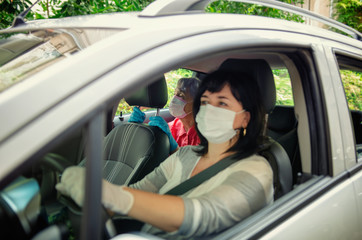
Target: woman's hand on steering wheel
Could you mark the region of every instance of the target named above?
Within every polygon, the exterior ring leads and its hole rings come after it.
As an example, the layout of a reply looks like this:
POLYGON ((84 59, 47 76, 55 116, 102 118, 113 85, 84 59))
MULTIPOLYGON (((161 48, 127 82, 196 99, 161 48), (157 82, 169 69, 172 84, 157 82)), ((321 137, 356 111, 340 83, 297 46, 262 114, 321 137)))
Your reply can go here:
POLYGON ((71 166, 73 167, 68 167, 63 173, 61 178, 61 182, 59 183, 55 186, 58 191, 62 194, 70 197, 81 207, 82 207, 84 202, 85 182, 85 168, 77 166, 71 166))
MULTIPOLYGON (((56 189, 61 193, 66 196, 71 197, 81 208, 84 203, 85 181, 85 168, 77 166, 73 166, 66 169, 63 174, 61 178, 61 182, 56 185, 56 189)), ((131 193, 124 189, 124 186, 121 186, 110 183, 106 180, 102 180, 102 203, 105 207, 113 212, 119 213, 125 215, 129 212, 133 204, 134 200, 133 196, 131 193)))

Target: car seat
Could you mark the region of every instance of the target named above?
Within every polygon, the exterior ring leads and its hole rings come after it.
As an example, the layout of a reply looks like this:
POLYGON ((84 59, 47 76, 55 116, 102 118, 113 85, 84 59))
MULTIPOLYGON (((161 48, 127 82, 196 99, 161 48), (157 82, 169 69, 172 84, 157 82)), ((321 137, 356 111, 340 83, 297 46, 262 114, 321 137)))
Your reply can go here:
MULTIPOLYGON (((104 158, 105 160, 103 174, 103 178, 115 184, 122 185, 128 185, 136 182, 152 171, 156 167, 169 156, 170 146, 168 137, 160 128, 143 123, 135 123, 127 122, 112 129, 105 138, 104 143, 104 158)), ((125 99, 128 104, 132 106, 143 106, 153 108, 163 108, 167 101, 168 97, 166 79, 163 77, 155 82, 139 90, 125 99)), ((73 227, 74 227, 75 236, 79 236, 81 210, 69 197, 62 196, 61 200, 69 209, 68 214, 73 227)), ((111 236, 114 234, 114 222, 119 216, 117 215, 112 218, 113 221, 107 221, 105 234, 111 236)), ((102 218, 105 222, 109 217, 103 209, 102 214, 102 218)), ((85 159, 78 165, 85 166, 85 159)))
MULTIPOLYGON (((254 78, 258 83, 258 84, 262 98, 263 104, 267 113, 270 114, 274 109, 276 101, 276 92, 273 74, 269 65, 264 59, 227 59, 220 65, 219 69, 228 70, 242 73, 246 73, 254 78)), ((273 170, 274 180, 274 199, 281 197, 292 189, 293 180, 292 175, 292 169, 288 155, 282 146, 276 141, 269 138, 269 147, 260 153, 262 155, 268 160, 273 170)))
POLYGON ((361 145, 362 143, 362 111, 356 110, 350 110, 351 117, 352 119, 354 132, 356 145, 361 145))
MULTIPOLYGON (((150 172, 169 156, 170 148, 168 137, 162 130, 157 127, 149 125, 145 123, 135 123, 127 122, 112 129, 105 138, 104 145, 104 157, 105 161, 104 166, 103 177, 107 180, 115 184, 122 185, 129 185, 141 179, 150 172)), ((166 80, 163 76, 162 78, 151 84, 139 90, 132 95, 125 98, 126 102, 131 106, 142 106, 159 109, 164 107, 167 102, 168 97, 166 80)), ((85 165, 83 161, 81 165, 85 165)))
POLYGON ((269 115, 267 127, 267 135, 282 145, 282 146, 286 151, 289 157, 293 171, 293 184, 296 184, 298 181, 298 173, 302 172, 301 162, 298 139, 297 128, 298 123, 295 115, 293 106, 285 106, 278 105, 274 109, 270 115, 269 115))

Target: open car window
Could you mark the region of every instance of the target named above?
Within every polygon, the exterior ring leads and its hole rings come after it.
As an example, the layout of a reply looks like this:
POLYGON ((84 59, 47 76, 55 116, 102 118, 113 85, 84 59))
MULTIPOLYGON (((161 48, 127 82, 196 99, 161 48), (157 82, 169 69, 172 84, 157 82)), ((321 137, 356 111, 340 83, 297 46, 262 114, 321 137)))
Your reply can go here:
POLYGON ((339 66, 339 69, 341 80, 343 84, 350 114, 350 118, 352 123, 353 129, 354 138, 356 149, 356 154, 358 162, 362 162, 362 80, 362 71, 361 62, 353 58, 341 55, 336 55, 339 66))

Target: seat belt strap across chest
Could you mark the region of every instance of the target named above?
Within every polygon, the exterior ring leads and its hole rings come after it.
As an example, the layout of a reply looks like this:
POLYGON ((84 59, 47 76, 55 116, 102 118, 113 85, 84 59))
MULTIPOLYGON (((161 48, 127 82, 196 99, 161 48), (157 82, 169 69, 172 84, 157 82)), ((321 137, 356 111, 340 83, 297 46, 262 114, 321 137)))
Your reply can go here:
MULTIPOLYGON (((221 160, 208 168, 197 174, 185 181, 176 186, 164 194, 167 195, 177 195, 175 196, 181 195, 194 188, 201 184, 203 182, 209 179, 214 176, 219 172, 238 161, 233 158, 233 156, 229 156, 221 160)), ((251 155, 249 151, 248 153, 243 154, 243 156, 239 157, 239 159, 243 159, 243 158, 251 155)))

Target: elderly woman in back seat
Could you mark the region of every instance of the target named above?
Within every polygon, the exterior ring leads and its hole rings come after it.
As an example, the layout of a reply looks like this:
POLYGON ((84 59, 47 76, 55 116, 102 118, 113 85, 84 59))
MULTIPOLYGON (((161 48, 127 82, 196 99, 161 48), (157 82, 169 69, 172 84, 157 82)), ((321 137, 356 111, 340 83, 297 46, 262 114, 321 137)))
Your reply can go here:
MULTIPOLYGON (((164 131, 169 138, 170 146, 170 154, 176 151, 178 147, 190 145, 198 145, 200 142, 199 138, 195 129, 195 124, 192 112, 192 107, 195 95, 199 85, 200 79, 191 77, 193 78, 181 78, 178 80, 174 95, 170 102, 169 111, 171 115, 175 117, 175 119, 168 123, 160 116, 154 116, 150 117, 149 125, 158 127, 164 131)), ((145 114, 138 107, 134 107, 133 111, 128 121, 131 122, 142 123, 146 118, 145 114)))
MULTIPOLYGON (((145 223, 141 230, 164 238, 181 239, 189 239, 195 237, 205 237, 219 232, 246 218, 255 212, 273 202, 273 172, 267 160, 257 154, 264 142, 262 134, 265 113, 256 81, 247 75, 228 71, 219 70, 208 75, 201 83, 194 102, 193 110, 197 129, 201 142, 199 146, 188 146, 182 147, 142 180, 130 186, 118 186, 103 180, 103 191, 102 204, 111 211, 131 217, 145 223), (225 158, 232 159, 233 163, 196 187, 179 196, 169 195, 167 192, 188 179, 192 178, 212 166, 225 160, 225 158)), ((71 167, 64 172, 60 183, 56 187, 61 193, 71 196, 81 207, 84 202, 84 169, 79 167, 71 167)))

